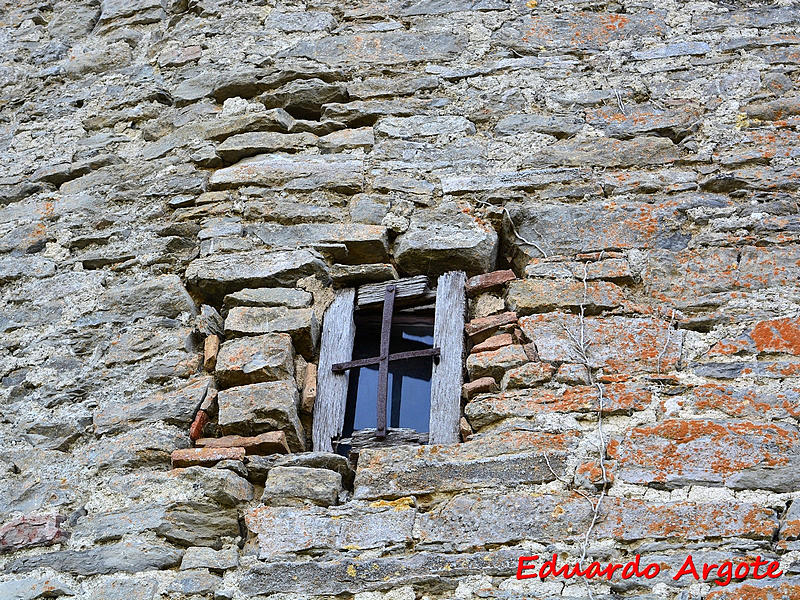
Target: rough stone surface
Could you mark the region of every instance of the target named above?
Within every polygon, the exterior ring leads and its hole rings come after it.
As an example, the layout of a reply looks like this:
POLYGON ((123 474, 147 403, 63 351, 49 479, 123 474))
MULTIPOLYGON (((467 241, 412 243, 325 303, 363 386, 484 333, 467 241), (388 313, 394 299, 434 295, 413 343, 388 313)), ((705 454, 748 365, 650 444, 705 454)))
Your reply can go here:
MULTIPOLYGON (((800 164, 800 15, 795 2, 647 2, 640 0, 383 0, 299 3, 202 0, 28 0, 3 3, 0 38, 0 598, 178 599, 373 600, 585 600, 780 600, 800 598, 799 466, 800 164), (337 290, 424 274, 433 290, 437 276, 451 269, 467 271, 466 354, 462 358, 458 445, 417 445, 426 433, 391 429, 383 442, 369 430, 356 431, 350 457, 314 451, 308 435, 327 406, 315 335, 337 290), (515 580, 518 556, 555 552, 568 564, 577 560, 658 562, 664 569, 655 579, 531 580, 515 580), (671 577, 690 552, 699 564, 765 557, 781 561, 781 578, 734 580, 728 586, 671 577), (260 501, 271 470, 306 469, 342 485, 325 487, 325 508, 280 492, 260 501), (606 489, 589 537, 592 507, 606 489)), ((421 316, 401 299, 404 320, 421 316)))
POLYGON ((342 488, 342 477, 340 473, 331 470, 294 466, 276 466, 269 471, 264 487, 262 502, 272 505, 288 504, 307 501, 322 506, 329 506, 337 504, 339 494, 342 488))
POLYGON ((304 448, 304 433, 297 414, 298 394, 294 381, 282 380, 240 386, 221 391, 218 398, 219 406, 219 424, 224 435, 256 435, 264 432, 279 430, 284 432, 290 449, 296 451, 304 448))
POLYGON ((216 361, 215 374, 224 385, 237 385, 275 381, 294 377, 294 351, 289 334, 271 333, 263 335, 226 341, 221 347, 216 361))

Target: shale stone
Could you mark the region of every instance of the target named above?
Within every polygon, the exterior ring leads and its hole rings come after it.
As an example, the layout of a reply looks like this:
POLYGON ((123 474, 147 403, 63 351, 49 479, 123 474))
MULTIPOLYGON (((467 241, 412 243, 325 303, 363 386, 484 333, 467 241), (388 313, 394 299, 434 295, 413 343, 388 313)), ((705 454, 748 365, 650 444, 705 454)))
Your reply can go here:
POLYGON ((314 297, 308 292, 302 289, 284 288, 261 288, 251 289, 247 288, 231 294, 227 295, 224 300, 224 304, 229 307, 246 306, 284 306, 288 308, 305 308, 311 306, 314 297))
POLYGON ((291 336, 295 349, 310 361, 314 356, 319 337, 320 327, 313 310, 309 308, 297 309, 291 309, 282 307, 232 307, 225 320, 225 332, 228 337, 243 335, 252 335, 270 333, 287 333, 291 336))
POLYGON ((270 333, 260 336, 243 338, 226 341, 220 348, 217 358, 215 374, 223 385, 230 386, 294 378, 294 352, 290 335, 283 333, 270 333))
POLYGON ((337 504, 339 494, 342 488, 342 477, 340 473, 332 470, 303 467, 288 467, 274 466, 268 473, 262 498, 263 503, 273 505, 290 505, 307 501, 322 506, 329 506, 337 504))
POLYGON ((219 424, 224 434, 256 435, 268 431, 283 430, 290 448, 294 452, 304 449, 304 433, 297 414, 299 399, 298 391, 293 380, 267 382, 241 386, 221 391, 218 396, 219 408, 219 424))

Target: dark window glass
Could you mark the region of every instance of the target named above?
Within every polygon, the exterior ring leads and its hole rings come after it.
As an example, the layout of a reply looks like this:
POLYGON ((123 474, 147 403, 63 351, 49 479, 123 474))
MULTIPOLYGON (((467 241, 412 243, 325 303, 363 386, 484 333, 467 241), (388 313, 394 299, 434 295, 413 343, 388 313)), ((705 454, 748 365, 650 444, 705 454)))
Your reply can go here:
MULTIPOLYGON (((430 385, 432 365, 431 356, 390 362, 389 367, 387 410, 387 426, 391 428, 409 428, 421 433, 429 431, 430 385)), ((351 369, 343 433, 343 437, 349 437, 353 431, 370 428, 374 429, 377 425, 377 399, 378 365, 351 369)), ((433 318, 406 318, 399 316, 394 319, 391 332, 390 353, 431 348, 433 343, 433 318)), ((380 319, 373 316, 357 319, 353 359, 365 358, 378 356, 380 352, 380 319)))

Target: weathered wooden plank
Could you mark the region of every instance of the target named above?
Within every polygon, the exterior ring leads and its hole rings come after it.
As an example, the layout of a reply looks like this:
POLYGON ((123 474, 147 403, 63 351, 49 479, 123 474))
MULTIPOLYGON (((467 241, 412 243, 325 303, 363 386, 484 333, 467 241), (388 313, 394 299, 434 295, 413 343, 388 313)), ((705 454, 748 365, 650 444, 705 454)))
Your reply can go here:
POLYGON ((314 451, 332 451, 331 438, 340 436, 343 427, 349 377, 349 371, 334 373, 332 369, 333 364, 351 360, 355 335, 354 309, 355 291, 352 287, 337 291, 334 300, 326 311, 324 317, 318 369, 317 396, 314 411, 312 433, 314 451))
POLYGON ((440 360, 433 365, 431 384, 431 403, 429 444, 446 444, 459 442, 459 422, 461 414, 460 400, 463 377, 464 329, 466 303, 465 298, 466 273, 460 271, 451 271, 439 277, 437 286, 434 331, 434 346, 440 347, 440 360))
POLYGON ((357 303, 359 308, 383 303, 385 295, 385 289, 387 285, 392 284, 396 286, 396 293, 395 298, 398 300, 415 298, 424 296, 430 291, 428 285, 428 278, 424 275, 418 275, 418 276, 391 281, 363 285, 358 288, 357 303))

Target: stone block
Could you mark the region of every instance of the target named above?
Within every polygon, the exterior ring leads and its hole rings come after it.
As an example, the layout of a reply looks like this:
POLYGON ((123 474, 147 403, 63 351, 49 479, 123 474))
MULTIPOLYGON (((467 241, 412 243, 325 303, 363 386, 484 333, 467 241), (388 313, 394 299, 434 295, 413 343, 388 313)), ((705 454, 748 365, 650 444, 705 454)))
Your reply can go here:
POLYGON ((465 325, 465 333, 472 338, 482 334, 488 337, 487 332, 492 332, 499 327, 507 325, 513 325, 517 323, 517 314, 514 312, 505 312, 500 314, 474 319, 465 325))
POLYGON ((306 308, 311 306, 313 302, 313 295, 305 290, 294 288, 247 288, 226 296, 223 304, 227 307, 273 307, 284 306, 291 309, 306 308))
POLYGON ((471 440, 465 443, 446 446, 403 446, 380 448, 368 448, 361 451, 355 481, 355 498, 364 499, 449 492, 473 488, 486 488, 511 484, 516 485, 527 483, 552 481, 555 477, 543 457, 546 452, 555 473, 563 472, 565 459, 576 439, 575 433, 556 434, 516 431, 511 431, 471 440))
POLYGON ((293 380, 282 380, 241 386, 220 391, 218 398, 219 406, 218 421, 224 435, 255 435, 266 432, 279 430, 284 432, 290 449, 294 451, 304 450, 304 433, 297 414, 299 399, 297 388, 293 380))
MULTIPOLYGON (((589 343, 586 352, 591 368, 601 367, 608 373, 621 373, 625 374, 667 372, 675 368, 680 358, 683 338, 683 330, 673 330, 667 321, 651 318, 637 318, 611 316, 602 318, 587 317, 584 322, 585 340, 589 343)), ((581 354, 572 339, 579 339, 580 329, 579 315, 557 313, 521 317, 519 323, 526 336, 534 342, 541 360, 548 362, 581 362, 581 354), (572 337, 567 332, 572 332, 572 337)))
POLYGON ((203 376, 171 392, 157 393, 140 398, 135 398, 116 401, 101 406, 94 412, 93 421, 96 435, 122 432, 140 425, 161 422, 185 428, 191 424, 198 409, 209 391, 214 379, 208 376, 203 376))
POLYGON ((245 514, 245 522, 248 529, 258 535, 259 559, 269 559, 281 554, 292 552, 297 553, 312 550, 365 550, 405 544, 411 542, 413 522, 417 512, 411 500, 404 498, 394 502, 370 503, 352 502, 340 507, 324 508, 310 505, 299 507, 280 507, 266 506, 253 509, 245 514))
POLYGON ((675 139, 681 139, 689 134, 700 118, 701 112, 697 107, 690 104, 671 110, 662 109, 654 106, 638 104, 626 107, 625 115, 621 113, 617 107, 602 107, 587 112, 587 123, 598 129, 603 130, 609 137, 628 138, 638 135, 653 134, 666 136, 675 139))
POLYGON ((354 473, 348 459, 338 454, 329 452, 306 452, 304 453, 294 454, 278 457, 275 462, 275 466, 290 467, 303 467, 319 469, 326 469, 334 471, 340 474, 342 478, 343 485, 348 488, 352 488, 354 473))
POLYGON ((514 272, 510 270, 501 270, 488 273, 477 275, 468 279, 465 286, 467 295, 471 297, 492 290, 499 288, 510 281, 516 279, 514 272))
POLYGON ((222 460, 243 460, 245 455, 245 448, 187 448, 178 450, 172 451, 172 464, 173 468, 179 468, 197 466, 212 466, 222 460))
POLYGON ((615 308, 625 301, 622 289, 613 283, 602 281, 587 281, 586 286, 580 281, 563 281, 548 279, 523 279, 509 283, 506 301, 509 308, 519 315, 548 312, 556 310, 576 310, 583 304, 587 315, 615 308))
POLYGON ((282 152, 297 152, 315 144, 318 137, 310 133, 287 134, 275 132, 248 132, 229 137, 216 148, 217 154, 227 162, 234 162, 246 157, 267 153, 282 152))
POLYGON ((246 479, 227 469, 211 468, 206 468, 199 466, 193 466, 188 468, 176 469, 170 472, 169 476, 180 481, 188 481, 196 489, 202 490, 204 496, 224 506, 235 506, 240 503, 252 500, 254 493, 253 487, 246 479))
POLYGON ((502 389, 527 388, 533 387, 550 380, 555 369, 551 364, 542 362, 530 362, 523 365, 507 370, 502 379, 501 385, 502 389))
POLYGON ((311 308, 294 309, 280 306, 276 307, 232 307, 225 320, 225 333, 228 338, 244 335, 254 335, 272 333, 287 333, 291 336, 295 349, 306 358, 310 359, 314 356, 319 338, 320 328, 314 312, 311 308))
POLYGON ((374 127, 375 131, 380 134, 389 137, 413 139, 442 135, 473 135, 476 131, 474 124, 464 117, 458 116, 432 116, 420 115, 409 117, 387 117, 379 120, 374 127))
MULTIPOLYGON (((235 508, 222 507, 216 503, 198 502, 188 502, 171 504, 166 507, 164 519, 158 528, 157 533, 174 544, 181 546, 207 546, 219 549, 222 545, 222 537, 236 538, 239 534, 238 514, 235 508)), ((182 552, 175 562, 171 567, 179 564, 182 557, 182 552)))
POLYGON ((284 466, 274 466, 268 473, 262 498, 263 503, 271 505, 290 505, 307 502, 322 506, 330 506, 338 503, 338 496, 342 489, 342 477, 340 473, 331 470, 296 466, 292 467, 284 466))
POLYGON ((309 246, 317 248, 323 253, 330 256, 337 262, 345 264, 356 264, 381 262, 385 263, 389 261, 387 232, 385 227, 373 225, 353 223, 316 223, 291 225, 271 223, 248 226, 248 231, 259 238, 265 245, 276 247, 287 247, 309 246))
MULTIPOLYGON (((465 414, 474 428, 481 428, 504 419, 531 418, 550 413, 572 413, 588 415, 597 411, 599 407, 599 394, 596 386, 576 386, 559 391, 541 388, 532 390, 502 392, 501 394, 479 397, 466 404, 465 414)), ((616 383, 603 385, 603 413, 607 415, 626 414, 635 410, 643 410, 649 406, 652 400, 652 393, 643 386, 629 383, 616 383)))
POLYGON ((800 356, 800 317, 787 317, 758 322, 751 331, 750 335, 759 353, 782 353, 800 356))
POLYGON ((467 359, 466 364, 469 375, 472 380, 478 379, 484 377, 491 377, 497 380, 501 380, 506 371, 527 363, 530 360, 521 345, 508 345, 495 350, 470 354, 467 359))
POLYGON ((214 571, 223 571, 236 568, 239 564, 239 554, 236 547, 233 547, 220 550, 216 550, 206 547, 190 547, 186 549, 181 562, 180 570, 197 569, 208 569, 214 571))
POLYGON ((409 275, 441 273, 451 270, 464 270, 469 276, 490 271, 494 268, 498 250, 498 238, 493 228, 479 219, 459 210, 457 206, 447 202, 432 213, 414 213, 411 219, 409 229, 398 238, 395 250, 395 257, 400 268, 409 275))
POLYGON ((284 333, 271 333, 259 336, 243 338, 226 341, 221 347, 218 355, 215 373, 220 382, 226 386, 294 379, 294 349, 289 335, 284 333))
POLYGON ((737 490, 750 489, 762 489, 777 492, 788 492, 796 489, 800 483, 800 454, 796 451, 800 444, 800 433, 796 427, 782 424, 759 424, 741 421, 683 420, 669 419, 652 426, 636 427, 627 432, 618 445, 614 444, 609 453, 618 462, 617 475, 622 482, 647 485, 672 489, 689 485, 722 486, 737 490))
MULTIPOLYGON (((74 596, 76 591, 61 579, 53 577, 25 577, 27 578, 12 579, 0 583, 0 597, 9 600, 36 600, 42 598, 48 598, 64 596, 74 596)), ((109 596, 109 600, 122 600, 117 596, 109 596)), ((135 596, 130 600, 141 600, 135 596)), ((152 600, 152 596, 145 599, 152 600)))
POLYGON ((5 573, 23 573, 42 568, 50 568, 56 571, 65 572, 75 575, 89 576, 119 572, 135 573, 144 571, 174 568, 180 563, 183 551, 167 544, 151 541, 146 542, 135 539, 83 550, 66 550, 19 558, 8 562, 5 567, 5 573))
POLYGON ((303 155, 262 154, 243 159, 231 166, 216 170, 209 179, 209 187, 216 190, 234 188, 249 185, 255 185, 296 191, 322 188, 341 193, 352 194, 363 191, 364 179, 364 166, 363 159, 349 154, 303 155))
POLYGON ((222 583, 222 578, 216 575, 212 574, 206 569, 197 569, 193 570, 180 572, 167 586, 167 592, 174 595, 191 596, 201 595, 206 596, 212 595, 222 583))
POLYGON ((295 286, 298 280, 313 275, 326 278, 326 267, 322 260, 316 255, 306 250, 270 251, 259 250, 230 254, 205 256, 192 261, 186 269, 186 278, 190 286, 209 299, 221 299, 226 294, 235 292, 244 288, 286 286, 295 286))
POLYGON ((289 452, 285 433, 282 431, 272 431, 249 437, 245 437, 237 435, 230 435, 217 438, 200 438, 195 442, 198 447, 203 448, 243 448, 247 455, 285 454, 289 452))
POLYGON ((435 60, 445 60, 455 58, 464 48, 466 41, 465 37, 446 33, 413 33, 403 32, 372 32, 347 35, 330 36, 310 41, 303 41, 278 56, 302 57, 328 64, 338 64, 356 60, 369 64, 397 65, 412 62, 435 60))
POLYGON ((0 554, 37 546, 48 546, 64 542, 69 538, 69 533, 60 527, 64 520, 63 516, 55 514, 34 514, 20 516, 0 526, 0 554))
POLYGON ((366 150, 371 149, 375 142, 374 132, 372 127, 360 127, 362 128, 340 130, 330 133, 319 138, 318 145, 320 149, 323 153, 334 153, 353 149, 362 148, 366 150))

